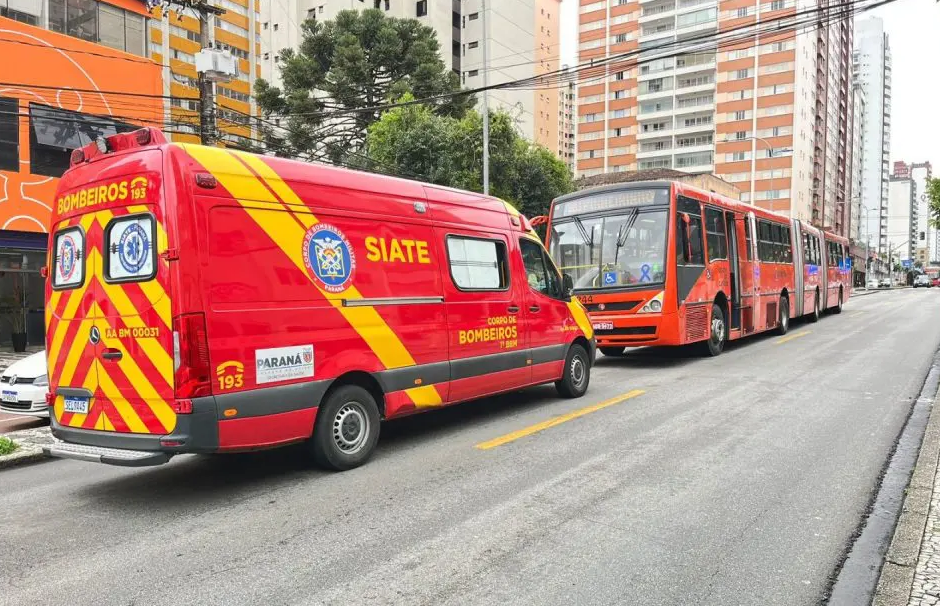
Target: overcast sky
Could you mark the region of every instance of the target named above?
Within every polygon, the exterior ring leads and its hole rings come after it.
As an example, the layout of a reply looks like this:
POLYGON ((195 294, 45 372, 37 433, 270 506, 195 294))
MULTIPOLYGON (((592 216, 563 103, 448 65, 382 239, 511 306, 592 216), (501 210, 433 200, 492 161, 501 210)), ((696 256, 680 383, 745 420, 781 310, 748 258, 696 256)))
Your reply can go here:
MULTIPOLYGON (((935 0, 897 0, 891 4, 871 11, 862 16, 876 15, 884 19, 893 58, 893 83, 891 149, 891 164, 896 160, 911 162, 931 161, 937 177, 940 172, 940 120, 937 116, 937 109, 940 104, 940 81, 936 75, 940 60, 940 3, 935 0)), ((578 0, 562 0, 562 63, 576 65, 578 17, 578 0)))

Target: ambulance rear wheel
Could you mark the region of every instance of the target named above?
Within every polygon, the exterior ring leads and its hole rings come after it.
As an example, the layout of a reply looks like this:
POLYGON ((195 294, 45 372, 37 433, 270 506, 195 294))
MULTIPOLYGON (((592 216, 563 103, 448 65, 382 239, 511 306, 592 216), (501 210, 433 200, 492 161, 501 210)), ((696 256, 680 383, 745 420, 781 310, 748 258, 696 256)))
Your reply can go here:
POLYGON ((604 356, 611 357, 619 357, 623 355, 625 351, 625 347, 600 347, 599 349, 604 356))
POLYGON ((309 442, 309 448, 314 460, 318 465, 333 470, 342 471, 358 467, 367 461, 373 453, 379 437, 380 417, 375 400, 367 390, 357 385, 345 385, 334 391, 320 407, 312 436, 309 442))
POLYGON ((581 345, 573 344, 569 349, 565 362, 563 377, 554 383, 560 395, 567 398, 577 398, 583 396, 589 386, 591 365, 589 361, 587 352, 581 345))

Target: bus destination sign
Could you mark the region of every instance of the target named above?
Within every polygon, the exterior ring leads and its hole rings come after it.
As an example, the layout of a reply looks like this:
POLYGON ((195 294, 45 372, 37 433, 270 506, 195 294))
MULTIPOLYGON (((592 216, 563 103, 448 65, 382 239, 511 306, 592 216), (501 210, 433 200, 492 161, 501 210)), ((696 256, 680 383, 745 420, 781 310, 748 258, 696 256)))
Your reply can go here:
POLYGON ((555 219, 621 208, 654 205, 664 205, 669 203, 669 188, 656 188, 654 189, 646 189, 624 190, 585 196, 577 199, 557 204, 552 215, 555 219))

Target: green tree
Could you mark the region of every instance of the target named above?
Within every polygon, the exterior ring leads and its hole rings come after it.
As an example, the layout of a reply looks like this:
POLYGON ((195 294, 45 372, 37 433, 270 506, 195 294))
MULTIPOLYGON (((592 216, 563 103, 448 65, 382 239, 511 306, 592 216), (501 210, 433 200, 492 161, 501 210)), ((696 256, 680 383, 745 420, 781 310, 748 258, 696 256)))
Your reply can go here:
POLYGON ((929 202, 929 212, 931 225, 936 228, 940 229, 940 178, 935 179, 930 179, 927 184, 927 194, 929 202))
MULTIPOLYGON (((280 116, 282 128, 272 128, 269 120, 264 135, 266 143, 280 154, 319 158, 325 154, 330 161, 342 162, 363 147, 366 131, 381 115, 380 111, 364 109, 382 105, 406 93, 422 98, 450 93, 460 89, 459 76, 446 68, 440 57, 441 49, 434 30, 413 19, 387 18, 381 10, 341 11, 333 21, 308 20, 301 25, 303 40, 298 49, 284 49, 278 55, 283 88, 277 88, 260 78, 255 85, 256 98, 264 116, 280 116)), ((435 105, 435 112, 441 115, 461 116, 476 102, 469 94, 439 100, 435 105)))
MULTIPOLYGON (((423 105, 409 105, 389 110, 369 128, 363 168, 382 170, 442 185, 482 192, 482 116, 475 111, 469 111, 461 118, 437 115, 423 105)), ((567 166, 546 149, 528 142, 518 134, 512 116, 505 112, 497 111, 490 114, 490 193, 509 202, 529 217, 545 214, 552 199, 573 190, 571 175, 567 166)))

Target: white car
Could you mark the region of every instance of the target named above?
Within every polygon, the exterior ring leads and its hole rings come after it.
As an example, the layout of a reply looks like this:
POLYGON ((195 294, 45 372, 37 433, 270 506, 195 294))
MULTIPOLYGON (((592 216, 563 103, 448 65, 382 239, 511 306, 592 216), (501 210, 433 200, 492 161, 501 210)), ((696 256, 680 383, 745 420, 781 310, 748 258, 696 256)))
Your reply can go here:
POLYGON ((46 400, 46 394, 48 390, 48 382, 45 352, 38 352, 14 363, 0 374, 0 412, 5 413, 45 417, 49 416, 46 400))
POLYGON ((878 289, 880 285, 879 281, 875 279, 868 280, 866 289, 878 289))

